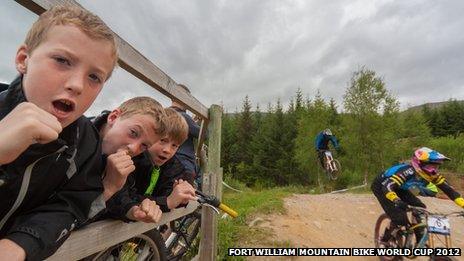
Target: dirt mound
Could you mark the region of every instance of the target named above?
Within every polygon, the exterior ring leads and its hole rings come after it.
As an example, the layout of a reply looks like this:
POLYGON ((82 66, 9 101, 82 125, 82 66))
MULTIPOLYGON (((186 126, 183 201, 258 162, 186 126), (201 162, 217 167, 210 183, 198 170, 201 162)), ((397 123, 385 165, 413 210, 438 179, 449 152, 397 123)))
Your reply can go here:
MULTIPOLYGON (((287 211, 287 215, 280 215, 260 216, 264 221, 256 225, 273 231, 273 240, 289 242, 291 247, 374 247, 373 232, 376 220, 383 211, 373 195, 365 194, 323 194, 321 195, 295 195, 285 199, 284 203, 287 211)), ((431 211, 436 211, 446 213, 460 210, 451 200, 431 198, 421 198, 431 211)), ((454 247, 464 248, 464 218, 451 218, 451 224, 453 235, 452 242, 454 247)), ((379 260, 373 257, 320 258, 298 257, 291 260, 379 260)), ((270 258, 252 258, 249 260, 266 260, 270 258)), ((277 258, 277 260, 290 260, 289 258, 277 258)))

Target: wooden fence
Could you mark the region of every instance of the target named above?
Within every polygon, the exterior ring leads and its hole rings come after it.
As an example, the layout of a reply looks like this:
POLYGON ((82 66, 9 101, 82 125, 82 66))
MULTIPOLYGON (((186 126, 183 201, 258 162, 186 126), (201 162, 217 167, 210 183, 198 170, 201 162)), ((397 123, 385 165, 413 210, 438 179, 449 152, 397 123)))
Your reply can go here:
MULTIPOLYGON (((220 106, 212 105, 209 109, 190 94, 186 92, 171 78, 124 40, 115 33, 119 54, 119 66, 169 98, 177 100, 202 119, 200 135, 198 139, 197 153, 199 154, 207 132, 209 137, 208 141, 209 155, 205 165, 201 166, 203 171, 203 189, 206 193, 220 197, 220 192, 222 181, 222 171, 220 164, 221 126, 222 110, 220 106)), ((198 206, 198 202, 190 202, 186 208, 173 210, 169 213, 164 213, 160 222, 156 224, 147 224, 139 222, 133 223, 126 223, 119 221, 102 221, 91 224, 84 228, 73 232, 70 237, 49 260, 78 260, 142 233, 161 225, 193 212, 198 206)), ((202 208, 202 215, 201 234, 199 260, 216 260, 217 252, 217 219, 213 211, 208 208, 202 208)), ((14 0, 19 4, 38 15, 55 5, 66 4, 82 6, 72 0, 14 0)))

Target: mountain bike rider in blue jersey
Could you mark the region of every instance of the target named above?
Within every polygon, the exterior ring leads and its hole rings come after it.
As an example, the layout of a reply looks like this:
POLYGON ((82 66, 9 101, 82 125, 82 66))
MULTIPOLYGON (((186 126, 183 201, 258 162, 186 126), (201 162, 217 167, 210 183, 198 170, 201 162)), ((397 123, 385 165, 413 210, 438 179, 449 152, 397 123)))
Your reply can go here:
MULTIPOLYGON (((439 165, 450 159, 442 154, 425 146, 415 151, 410 163, 404 163, 392 166, 384 172, 380 173, 374 180, 371 186, 373 192, 387 215, 391 218, 392 223, 385 233, 382 242, 388 242, 392 235, 392 232, 404 226, 408 226, 409 222, 406 214, 408 205, 419 207, 426 208, 425 204, 409 190, 413 188, 418 188, 421 195, 433 196, 437 194, 436 186, 441 190, 460 207, 464 208, 464 200, 459 193, 454 190, 448 183, 444 177, 438 173, 439 165)), ((421 239, 421 234, 416 236, 421 239)))
POLYGON ((330 129, 326 129, 322 131, 316 136, 315 144, 315 148, 318 154, 318 156, 321 166, 325 169, 324 163, 325 151, 329 151, 329 142, 331 142, 333 146, 336 150, 339 150, 340 148, 339 144, 336 138, 332 133, 330 129))

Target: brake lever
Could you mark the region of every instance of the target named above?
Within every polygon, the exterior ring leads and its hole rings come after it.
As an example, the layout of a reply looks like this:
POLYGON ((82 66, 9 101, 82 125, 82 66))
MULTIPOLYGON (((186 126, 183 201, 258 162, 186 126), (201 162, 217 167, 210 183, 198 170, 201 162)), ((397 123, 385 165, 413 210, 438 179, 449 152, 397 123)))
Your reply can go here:
POLYGON ((207 203, 205 203, 202 205, 209 207, 213 209, 217 214, 218 216, 220 214, 219 210, 215 207, 207 203))

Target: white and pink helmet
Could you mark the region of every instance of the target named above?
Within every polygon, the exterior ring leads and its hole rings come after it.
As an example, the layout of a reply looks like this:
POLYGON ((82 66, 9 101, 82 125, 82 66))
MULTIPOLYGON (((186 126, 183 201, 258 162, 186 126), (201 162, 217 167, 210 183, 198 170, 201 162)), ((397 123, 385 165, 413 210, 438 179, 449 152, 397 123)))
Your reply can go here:
POLYGON ((421 170, 428 175, 432 176, 437 174, 438 170, 438 166, 445 161, 450 159, 442 154, 436 151, 426 147, 421 148, 416 150, 412 158, 412 164, 416 170, 421 170))

